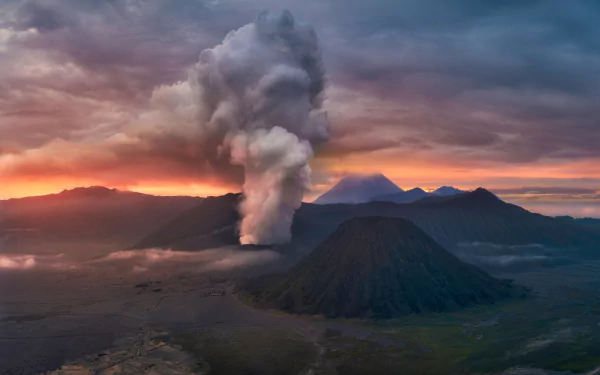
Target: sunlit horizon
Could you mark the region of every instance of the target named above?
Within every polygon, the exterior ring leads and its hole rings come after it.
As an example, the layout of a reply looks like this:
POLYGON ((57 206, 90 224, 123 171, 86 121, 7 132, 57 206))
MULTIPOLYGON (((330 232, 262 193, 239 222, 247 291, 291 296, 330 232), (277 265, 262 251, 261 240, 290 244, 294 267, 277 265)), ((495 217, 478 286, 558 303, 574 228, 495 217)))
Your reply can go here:
MULTIPOLYGON (((96 183, 80 184, 32 185, 30 190, 25 189, 12 191, 2 190, 5 195, 0 194, 0 200, 13 199, 58 194, 64 191, 79 188, 101 187, 126 192, 126 191, 159 196, 181 196, 204 197, 223 195, 229 193, 241 193, 241 186, 237 189, 229 187, 197 184, 164 185, 113 186, 96 183)), ((508 192, 499 194, 500 198, 509 203, 518 205, 530 211, 550 216, 564 216, 600 218, 600 207, 596 202, 595 197, 587 197, 581 194, 569 194, 533 193, 521 192, 517 194, 508 192)), ((429 185, 399 185, 394 179, 390 179, 405 191, 418 187, 430 193, 441 186, 452 186, 458 189, 468 191, 481 187, 493 192, 497 190, 511 190, 504 187, 498 187, 479 185, 470 186, 451 184, 429 185)), ((306 203, 311 203, 323 193, 344 177, 338 177, 328 184, 323 184, 316 186, 314 191, 308 192, 302 200, 306 203)))

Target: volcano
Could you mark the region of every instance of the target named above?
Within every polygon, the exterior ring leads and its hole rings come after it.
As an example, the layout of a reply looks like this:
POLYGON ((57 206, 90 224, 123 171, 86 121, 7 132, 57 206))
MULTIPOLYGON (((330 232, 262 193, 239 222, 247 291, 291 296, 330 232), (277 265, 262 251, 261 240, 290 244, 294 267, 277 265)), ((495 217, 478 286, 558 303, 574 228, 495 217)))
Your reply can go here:
POLYGON ((310 254, 290 270, 288 274, 271 280, 260 279, 248 284, 246 291, 257 305, 300 314, 320 314, 330 317, 389 318, 415 313, 451 311, 478 304, 488 304, 517 295, 520 290, 510 282, 496 279, 474 266, 462 262, 443 248, 408 219, 377 217, 359 217, 345 221, 310 254))
POLYGON ((353 175, 345 177, 329 190, 315 200, 314 203, 322 205, 329 204, 338 204, 342 203, 351 204, 362 203, 371 201, 375 196, 383 196, 403 193, 404 191, 382 174, 377 174, 373 175, 353 175))

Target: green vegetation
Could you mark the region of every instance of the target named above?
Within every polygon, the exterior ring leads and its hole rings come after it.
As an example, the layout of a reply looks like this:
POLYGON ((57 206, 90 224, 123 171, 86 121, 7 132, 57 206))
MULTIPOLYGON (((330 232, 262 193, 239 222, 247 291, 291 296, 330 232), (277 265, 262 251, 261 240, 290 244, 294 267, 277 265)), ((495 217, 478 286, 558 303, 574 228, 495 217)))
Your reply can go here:
POLYGON ((304 318, 307 325, 322 325, 321 333, 317 340, 299 332, 256 327, 223 332, 214 329, 194 334, 190 332, 176 336, 179 344, 186 350, 206 360, 212 368, 211 374, 297 374, 308 365, 319 361, 323 362, 322 368, 333 369, 339 374, 359 375, 374 374, 382 375, 403 373, 410 374, 487 374, 500 373, 511 367, 525 367, 582 373, 600 365, 600 309, 593 299, 593 295, 589 295, 588 305, 568 303, 549 305, 550 300, 540 297, 466 309, 460 312, 413 315, 391 320, 372 321, 366 320, 330 320, 323 318, 304 318), (324 348, 322 356, 317 355, 317 347, 324 348))
POLYGON ((363 327, 374 331, 372 336, 363 340, 344 336, 329 337, 330 349, 327 356, 338 361, 338 373, 349 374, 367 374, 371 372, 381 374, 396 374, 399 368, 410 374, 455 374, 460 373, 479 374, 501 372, 509 368, 519 366, 561 371, 584 372, 600 365, 600 317, 597 310, 588 310, 569 305, 548 310, 536 300, 530 300, 503 304, 488 308, 474 308, 457 314, 431 314, 404 318, 363 327))

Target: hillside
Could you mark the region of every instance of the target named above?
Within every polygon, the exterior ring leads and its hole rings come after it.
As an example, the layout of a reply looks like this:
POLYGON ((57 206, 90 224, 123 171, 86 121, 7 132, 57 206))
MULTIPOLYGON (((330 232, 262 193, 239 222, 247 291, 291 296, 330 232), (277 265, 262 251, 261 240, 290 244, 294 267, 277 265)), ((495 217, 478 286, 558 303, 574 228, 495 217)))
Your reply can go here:
MULTIPOLYGON (((520 207, 504 202, 488 191, 480 188, 475 191, 451 196, 441 196, 429 197, 410 204, 397 204, 389 202, 375 202, 360 204, 337 204, 327 205, 305 204, 297 211, 292 229, 293 239, 292 245, 304 248, 312 248, 334 231, 341 223, 353 217, 370 216, 403 217, 412 221, 445 248, 452 250, 462 243, 487 243, 511 245, 537 244, 554 247, 597 247, 600 242, 600 231, 573 223, 563 221, 530 212, 520 207)), ((178 218, 134 247, 170 247, 186 249, 201 249, 209 247, 206 243, 237 244, 237 238, 233 232, 238 216, 235 208, 237 196, 216 197, 211 205, 199 205, 196 210, 178 218), (186 232, 181 234, 173 229, 186 226, 186 232)))
POLYGON ((404 191, 383 175, 377 173, 376 175, 356 176, 347 176, 340 181, 329 190, 315 200, 314 204, 361 203, 370 201, 373 197, 381 195, 386 195, 403 192, 404 191))
POLYGON ((477 304, 488 304, 511 296, 515 289, 508 283, 497 280, 475 267, 459 261, 410 221, 398 218, 364 217, 351 219, 343 223, 312 252, 285 275, 272 280, 261 280, 250 284, 245 288, 255 304, 301 314, 323 314, 329 317, 355 317, 386 318, 429 311, 442 312, 477 304))
POLYGON ((223 196, 205 198, 202 202, 184 212, 180 215, 148 235, 135 244, 132 248, 166 248, 171 247, 176 249, 185 250, 239 244, 237 232, 237 224, 240 218, 237 208, 241 194, 228 194, 223 196))
POLYGON ((195 197, 162 197, 99 187, 69 189, 57 194, 6 200, 0 202, 3 214, 0 229, 0 238, 5 247, 59 240, 66 241, 78 241, 110 243, 121 246, 128 245, 142 236, 168 222, 186 210, 198 204, 203 199, 195 197))

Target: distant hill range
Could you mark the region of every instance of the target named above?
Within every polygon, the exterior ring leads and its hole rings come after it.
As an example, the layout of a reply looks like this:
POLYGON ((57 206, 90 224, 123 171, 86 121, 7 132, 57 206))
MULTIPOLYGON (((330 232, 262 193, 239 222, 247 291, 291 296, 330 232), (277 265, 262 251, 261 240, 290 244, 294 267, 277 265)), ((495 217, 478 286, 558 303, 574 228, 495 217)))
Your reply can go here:
POLYGON ((406 219, 378 217, 363 217, 346 220, 313 251, 284 275, 251 281, 244 289, 251 297, 253 302, 261 306, 281 309, 289 312, 303 314, 321 314, 331 317, 390 318, 414 313, 450 311, 476 304, 490 304, 517 294, 517 289, 508 282, 497 280, 474 266, 464 263, 445 250, 414 224, 406 219))
POLYGON ((425 192, 422 188, 415 188, 410 190, 399 193, 385 195, 381 195, 373 197, 370 201, 385 201, 399 203, 411 203, 430 196, 430 193, 425 192))
MULTIPOLYGON (((358 204, 304 204, 297 210, 292 228, 292 245, 304 248, 312 248, 327 237, 343 222, 353 217, 376 216, 408 218, 442 246, 451 251, 460 244, 487 243, 514 245, 538 244, 555 247, 597 247, 600 243, 600 230, 530 212, 518 206, 506 203, 487 190, 480 188, 471 192, 445 196, 429 196, 413 203, 399 204, 388 202, 373 202, 358 204)), ((194 250, 216 246, 238 244, 236 228, 239 217, 236 208, 240 195, 229 194, 221 197, 208 198, 196 207, 177 217, 136 244, 135 248, 155 247, 194 250)))
POLYGON ((458 194, 463 193, 467 192, 466 191, 458 189, 454 187, 450 186, 443 186, 430 193, 430 195, 437 196, 449 196, 458 194))
POLYGON ((590 228, 600 230, 600 219, 596 218, 574 218, 570 216, 559 216, 555 219, 562 221, 570 223, 574 223, 580 225, 590 228))
POLYGON ((28 243, 43 243, 49 240, 77 241, 109 243, 125 247, 150 232, 155 230, 187 210, 198 205, 203 199, 195 197, 163 197, 100 187, 90 187, 88 188, 77 188, 56 194, 15 199, 0 201, 0 240, 3 246, 16 246, 28 243))
POLYGON ((406 191, 400 188, 382 174, 357 176, 349 176, 344 178, 313 202, 316 204, 334 204, 345 203, 352 204, 369 202, 374 201, 388 201, 398 203, 410 203, 431 196, 448 196, 466 192, 450 186, 443 186, 431 192, 427 192, 420 188, 416 188, 406 191))
POLYGON ((315 204, 325 204, 348 203, 352 204, 368 202, 378 196, 382 196, 403 193, 403 190, 397 186, 391 181, 381 174, 368 175, 348 176, 341 180, 329 190, 314 201, 315 204))

